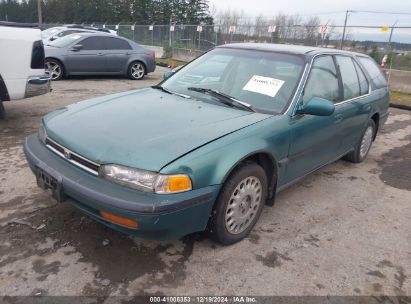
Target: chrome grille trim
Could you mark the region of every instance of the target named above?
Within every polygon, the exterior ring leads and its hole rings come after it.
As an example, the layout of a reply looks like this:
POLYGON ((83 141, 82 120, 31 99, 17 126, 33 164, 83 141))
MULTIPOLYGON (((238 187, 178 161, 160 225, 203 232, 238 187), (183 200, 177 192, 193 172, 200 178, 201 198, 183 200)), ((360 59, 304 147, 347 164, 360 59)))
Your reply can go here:
POLYGON ((59 144, 53 140, 49 137, 47 137, 46 140, 46 147, 59 156, 76 166, 92 174, 97 176, 99 175, 98 171, 100 166, 101 165, 88 159, 70 150, 59 144), (74 156, 74 159, 65 157, 67 152, 69 155, 74 156), (76 161, 76 158, 82 161, 83 163, 76 161))

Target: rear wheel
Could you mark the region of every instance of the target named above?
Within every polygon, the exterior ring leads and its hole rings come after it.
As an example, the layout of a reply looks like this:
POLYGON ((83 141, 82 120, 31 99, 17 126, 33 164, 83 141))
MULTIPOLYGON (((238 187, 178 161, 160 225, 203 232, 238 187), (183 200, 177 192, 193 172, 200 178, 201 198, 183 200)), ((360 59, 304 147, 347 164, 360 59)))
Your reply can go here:
POLYGON ((365 160, 372 145, 372 144, 374 137, 376 128, 375 124, 373 120, 369 120, 369 121, 363 134, 360 140, 355 147, 354 151, 351 152, 344 157, 347 160, 354 163, 359 163, 365 160))
POLYGON ((247 162, 236 169, 231 175, 224 185, 218 198, 210 220, 209 230, 214 238, 219 242, 226 245, 235 243, 246 237, 250 232, 259 218, 265 202, 267 193, 267 178, 263 168, 256 164, 251 162, 247 162))
POLYGON ((146 69, 143 63, 139 61, 134 61, 136 62, 131 63, 128 70, 128 75, 130 79, 134 80, 138 80, 143 79, 146 73, 146 69))
POLYGON ((59 61, 52 59, 46 59, 45 64, 45 68, 46 72, 50 75, 51 80, 57 81, 63 78, 63 75, 64 69, 62 65, 59 61))

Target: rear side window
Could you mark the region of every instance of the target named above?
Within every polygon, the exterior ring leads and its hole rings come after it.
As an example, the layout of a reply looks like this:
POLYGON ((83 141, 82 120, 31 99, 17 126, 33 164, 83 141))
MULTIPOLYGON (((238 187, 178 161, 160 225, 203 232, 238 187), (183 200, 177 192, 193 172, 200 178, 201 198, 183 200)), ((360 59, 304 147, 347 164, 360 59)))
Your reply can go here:
POLYGON ((359 60, 363 66, 364 66, 368 73, 372 81, 377 88, 382 88, 387 86, 387 82, 381 70, 375 62, 370 58, 362 57, 358 57, 359 60))
POLYGON ((102 50, 105 48, 104 45, 104 39, 101 37, 89 37, 78 43, 82 45, 82 50, 102 50))
POLYGON ((343 86, 344 100, 351 99, 360 96, 360 86, 358 77, 357 72, 355 68, 354 63, 350 57, 344 56, 336 56, 337 63, 339 67, 341 75, 343 86))
POLYGON ((360 84, 360 94, 363 95, 368 94, 369 92, 369 83, 363 72, 361 68, 358 64, 357 62, 353 61, 355 66, 360 84))
POLYGON ((31 69, 44 69, 45 63, 44 58, 45 60, 45 55, 44 48, 43 44, 41 40, 37 41, 36 40, 33 44, 31 62, 31 69))
POLYGON ((124 40, 115 38, 105 38, 106 44, 106 49, 111 50, 126 50, 131 49, 131 48, 128 42, 124 40))
POLYGON ((318 97, 326 99, 335 103, 339 101, 339 89, 338 78, 335 65, 332 56, 322 56, 317 58, 314 62, 307 82, 304 90, 303 99, 304 103, 309 101, 312 97, 318 97))

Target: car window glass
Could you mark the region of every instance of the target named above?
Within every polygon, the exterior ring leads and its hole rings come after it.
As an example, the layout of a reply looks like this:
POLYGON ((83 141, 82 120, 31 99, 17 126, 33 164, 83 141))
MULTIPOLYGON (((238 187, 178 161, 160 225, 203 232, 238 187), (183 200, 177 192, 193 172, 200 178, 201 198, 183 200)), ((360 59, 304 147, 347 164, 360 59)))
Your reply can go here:
POLYGON ((365 76, 364 73, 360 67, 357 62, 354 61, 354 63, 358 76, 360 84, 360 94, 363 95, 368 94, 369 92, 369 85, 368 81, 365 76))
POLYGON ((344 100, 351 99, 360 96, 360 86, 356 70, 353 62, 351 58, 347 56, 336 56, 337 63, 340 69, 343 86, 344 100))
POLYGON ((104 41, 102 37, 89 37, 78 43, 82 45, 82 50, 103 50, 104 48, 104 41))
POLYGON ((378 88, 386 87, 387 86, 387 82, 381 70, 375 62, 370 58, 362 57, 358 57, 359 60, 363 66, 364 66, 370 77, 375 86, 378 88))
POLYGON ((191 83, 196 83, 207 84, 218 83, 223 75, 224 71, 232 58, 231 56, 219 54, 210 57, 208 61, 207 65, 200 65, 195 67, 191 70, 189 74, 185 74, 181 79, 182 82, 191 83))
POLYGON ((332 56, 322 56, 317 58, 316 58, 312 66, 310 74, 304 90, 303 99, 304 103, 308 102, 308 101, 314 97, 318 97, 326 99, 333 102, 339 102, 339 91, 338 78, 334 62, 332 56))
POLYGON ((124 50, 131 49, 131 48, 128 42, 124 40, 115 38, 105 38, 106 45, 106 49, 111 50, 124 50))
POLYGON ((253 50, 225 48, 219 48, 209 52, 190 63, 164 82, 163 86, 168 90, 193 97, 199 100, 214 103, 217 97, 193 91, 192 88, 208 89, 220 92, 251 105, 259 111, 271 113, 281 113, 290 102, 301 77, 305 63, 302 56, 272 52, 253 50))
POLYGON ((68 31, 63 31, 57 34, 56 36, 59 37, 63 37, 77 32, 73 30, 66 30, 68 31))

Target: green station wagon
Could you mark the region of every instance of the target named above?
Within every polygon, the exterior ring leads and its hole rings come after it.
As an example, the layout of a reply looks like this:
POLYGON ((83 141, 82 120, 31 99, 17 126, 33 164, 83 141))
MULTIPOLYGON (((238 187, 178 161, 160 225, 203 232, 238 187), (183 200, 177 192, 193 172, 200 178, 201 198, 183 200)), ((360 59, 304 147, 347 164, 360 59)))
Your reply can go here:
POLYGON ((276 193, 323 166, 342 158, 358 163, 365 159, 375 137, 388 117, 389 93, 385 77, 372 59, 366 55, 335 50, 285 45, 261 44, 232 44, 215 48, 173 73, 168 73, 165 80, 156 86, 100 97, 61 108, 43 118, 39 133, 30 136, 25 140, 24 149, 29 164, 41 189, 51 189, 53 197, 60 201, 67 201, 99 222, 120 231, 152 239, 174 239, 194 232, 206 230, 218 241, 224 244, 234 243, 247 236, 257 221, 265 205, 273 205, 276 193))

